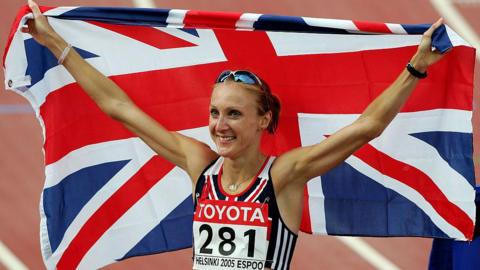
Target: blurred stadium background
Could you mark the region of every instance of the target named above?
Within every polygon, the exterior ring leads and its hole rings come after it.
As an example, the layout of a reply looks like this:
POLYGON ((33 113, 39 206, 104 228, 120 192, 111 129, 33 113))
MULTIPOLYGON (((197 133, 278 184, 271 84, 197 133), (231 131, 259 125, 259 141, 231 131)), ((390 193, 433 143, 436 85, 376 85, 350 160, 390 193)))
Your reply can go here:
MULTIPOLYGON (((41 129, 26 101, 12 92, 4 91, 3 83, 0 87, 0 269, 43 269, 39 240, 39 216, 38 205, 44 179, 41 129)), ((478 36, 480 32, 480 0, 407 0, 403 1, 383 0, 295 0, 258 1, 248 0, 212 0, 204 1, 182 0, 79 0, 51 1, 44 0, 39 3, 46 6, 132 6, 261 13, 327 18, 346 19, 402 23, 431 23, 441 16, 455 29, 478 46, 480 42, 478 36)), ((365 242, 381 256, 370 253, 368 248, 354 244, 355 251, 349 243, 339 238, 314 236, 302 234, 293 259, 292 269, 427 269, 431 239, 411 238, 361 238, 365 242)), ((174 252, 134 258, 108 266, 104 269, 191 269, 191 249, 174 252)), ((18 10, 27 1, 17 0, 3 0, 0 9, 0 48, 2 52, 4 48, 11 24, 18 10)), ((477 52, 474 104, 474 139, 476 176, 480 174, 480 146, 479 89, 480 77, 479 69, 480 57, 477 52)), ((4 82, 3 72, 0 78, 4 82)))

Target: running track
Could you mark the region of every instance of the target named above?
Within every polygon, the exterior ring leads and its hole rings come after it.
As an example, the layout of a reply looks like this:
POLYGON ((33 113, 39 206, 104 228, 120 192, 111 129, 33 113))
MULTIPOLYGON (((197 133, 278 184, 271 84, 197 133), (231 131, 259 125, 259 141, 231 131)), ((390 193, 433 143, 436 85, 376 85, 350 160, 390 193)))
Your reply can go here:
MULTIPOLYGON (((0 240, 30 269, 44 269, 39 247, 39 218, 38 207, 39 197, 43 184, 43 155, 41 149, 42 140, 40 127, 23 99, 13 93, 4 91, 2 83, 0 88, 0 240)), ((405 23, 418 23, 433 22, 440 16, 428 0, 406 1, 362 0, 339 0, 335 1, 317 0, 278 1, 213 0, 205 1, 181 0, 165 0, 154 3, 157 7, 188 9, 266 13, 289 15, 405 23)), ((301 235, 292 264, 292 269, 376 269, 372 265, 335 237, 325 237, 301 235)), ((384 239, 362 238, 400 269, 426 269, 431 242, 429 239, 410 238, 398 238, 384 239)), ((130 259, 107 267, 104 269, 191 269, 191 250, 187 250, 130 259)), ((0 50, 3 51, 10 25, 18 8, 27 1, 8 0, 2 2, 0 36, 0 50)), ((480 146, 479 95, 480 72, 477 60, 474 127, 476 175, 479 175, 479 151, 480 146)), ((475 4, 457 3, 456 7, 478 33, 480 32, 480 21, 478 17, 480 10, 480 3, 475 4)), ((61 5, 133 6, 132 2, 125 0, 71 1, 62 1, 61 5)), ((59 5, 59 1, 42 1, 43 5, 59 5)), ((0 270, 7 269, 0 262, 0 270)), ((0 79, 4 80, 2 72, 0 79)))

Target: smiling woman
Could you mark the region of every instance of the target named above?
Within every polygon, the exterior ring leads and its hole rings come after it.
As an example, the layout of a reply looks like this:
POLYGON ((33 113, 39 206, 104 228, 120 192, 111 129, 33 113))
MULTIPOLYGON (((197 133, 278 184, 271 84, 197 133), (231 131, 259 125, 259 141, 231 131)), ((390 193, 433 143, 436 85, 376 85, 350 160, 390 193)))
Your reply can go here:
POLYGON ((200 177, 195 188, 194 244, 195 248, 194 269, 209 269, 204 266, 236 269, 240 268, 259 269, 275 267, 275 269, 288 269, 293 255, 297 235, 288 229, 280 216, 273 185, 269 174, 274 158, 266 156, 259 151, 261 136, 265 130, 274 134, 278 121, 280 103, 265 83, 254 74, 248 71, 229 71, 220 73, 211 96, 209 130, 220 156, 200 177), (228 166, 227 160, 235 160, 253 168, 251 175, 244 174, 242 165, 223 170, 224 165, 228 166), (219 246, 218 250, 209 247, 219 246), (221 248, 228 244, 228 249, 221 248), (236 173, 243 174, 239 178, 236 173), (221 258, 216 261, 211 258, 221 258))
POLYGON ((408 66, 388 88, 370 104, 356 121, 317 144, 293 149, 276 158, 260 151, 260 139, 265 131, 273 133, 277 127, 280 105, 278 99, 271 92, 266 83, 250 71, 223 71, 215 82, 210 101, 209 132, 219 152, 214 151, 204 144, 194 139, 166 129, 138 107, 121 88, 90 65, 51 27, 34 2, 30 1, 30 6, 35 16, 23 31, 32 35, 35 40, 50 50, 100 108, 105 113, 122 124, 137 135, 159 155, 186 171, 190 177, 194 191, 195 212, 193 225, 194 245, 193 268, 206 270, 221 269, 289 269, 296 243, 302 214, 304 187, 309 180, 326 172, 344 160, 355 151, 372 139, 380 135, 395 116, 412 92, 419 79, 425 77, 428 66, 439 60, 441 55, 431 50, 431 36, 434 30, 441 25, 441 19, 426 31, 419 47, 408 66))
MULTIPOLYGON (((278 120, 280 109, 280 103, 277 97, 272 94, 267 84, 260 79, 254 74, 248 71, 227 71, 221 73, 217 80, 211 96, 209 128, 213 140, 226 144, 238 140, 240 145, 248 146, 257 150, 260 144, 259 140, 261 133, 266 130, 273 135, 278 125, 278 120), (241 132, 240 126, 244 133, 248 131, 253 138, 237 136, 235 132, 241 132), (229 134, 230 126, 235 133, 229 134), (260 134, 253 133, 249 130, 257 131, 260 134)), ((223 148, 218 148, 219 154, 225 157, 226 153, 221 154, 223 148)), ((223 145, 216 143, 219 147, 223 145)))

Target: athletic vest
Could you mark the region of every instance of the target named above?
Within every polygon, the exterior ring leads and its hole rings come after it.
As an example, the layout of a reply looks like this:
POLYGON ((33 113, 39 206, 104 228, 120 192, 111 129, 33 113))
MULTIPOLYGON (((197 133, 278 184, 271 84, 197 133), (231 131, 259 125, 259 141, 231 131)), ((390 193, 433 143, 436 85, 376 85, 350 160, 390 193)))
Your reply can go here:
POLYGON ((256 177, 244 191, 238 194, 232 195, 226 193, 220 183, 224 157, 220 157, 208 166, 199 178, 195 188, 195 209, 193 230, 194 254, 194 269, 211 270, 263 269, 267 267, 277 270, 284 270, 289 269, 297 238, 296 234, 289 230, 281 218, 277 204, 270 173, 271 166, 275 158, 268 157, 256 177))

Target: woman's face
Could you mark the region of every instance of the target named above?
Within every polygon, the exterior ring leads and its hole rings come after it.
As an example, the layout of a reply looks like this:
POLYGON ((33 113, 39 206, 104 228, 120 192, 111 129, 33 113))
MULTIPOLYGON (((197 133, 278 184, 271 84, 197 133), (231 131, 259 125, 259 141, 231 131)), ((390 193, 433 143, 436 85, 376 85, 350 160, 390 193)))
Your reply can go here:
POLYGON ((267 128, 270 119, 270 114, 266 114, 262 116, 258 115, 257 103, 257 99, 253 91, 244 89, 241 83, 227 81, 216 85, 212 92, 210 107, 209 128, 210 134, 212 139, 216 145, 219 155, 230 158, 237 158, 247 151, 258 151, 260 139, 263 130, 267 128))

